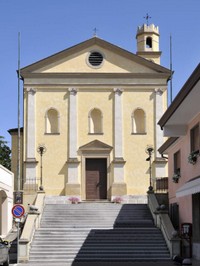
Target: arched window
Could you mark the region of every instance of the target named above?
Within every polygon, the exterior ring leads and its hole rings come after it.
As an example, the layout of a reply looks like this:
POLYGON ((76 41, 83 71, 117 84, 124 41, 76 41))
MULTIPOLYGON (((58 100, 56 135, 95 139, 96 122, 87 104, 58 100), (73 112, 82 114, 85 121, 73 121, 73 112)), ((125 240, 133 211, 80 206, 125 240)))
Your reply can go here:
POLYGON ((46 133, 53 134, 59 133, 59 114, 57 110, 53 108, 50 108, 46 113, 46 118, 45 116, 46 124, 46 133))
POLYGON ((151 37, 147 37, 146 40, 146 48, 152 48, 152 38, 151 37))
POLYGON ((132 133, 135 134, 142 134, 146 133, 146 118, 144 110, 140 108, 137 108, 132 114, 132 133))
POLYGON ((89 114, 89 133, 93 134, 97 134, 102 133, 102 113, 99 109, 95 108, 91 110, 89 114))

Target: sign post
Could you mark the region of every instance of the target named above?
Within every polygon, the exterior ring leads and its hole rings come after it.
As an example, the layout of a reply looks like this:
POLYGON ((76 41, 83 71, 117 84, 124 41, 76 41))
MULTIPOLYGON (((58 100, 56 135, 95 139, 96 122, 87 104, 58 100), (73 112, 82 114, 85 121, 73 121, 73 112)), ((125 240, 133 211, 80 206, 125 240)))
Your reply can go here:
POLYGON ((13 206, 12 211, 12 215, 16 218, 20 218, 24 215, 25 211, 25 210, 23 206, 24 205, 17 204, 13 206))
POLYGON ((24 215, 25 211, 24 207, 22 206, 24 205, 17 204, 15 205, 14 205, 12 209, 12 214, 14 218, 15 216, 15 221, 17 224, 17 265, 19 262, 19 225, 21 220, 20 218, 24 215))

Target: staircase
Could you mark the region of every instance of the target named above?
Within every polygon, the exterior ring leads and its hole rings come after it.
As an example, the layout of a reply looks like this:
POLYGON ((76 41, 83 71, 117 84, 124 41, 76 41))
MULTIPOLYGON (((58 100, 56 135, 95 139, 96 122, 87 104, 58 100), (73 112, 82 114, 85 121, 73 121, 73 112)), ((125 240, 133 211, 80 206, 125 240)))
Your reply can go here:
POLYGON ((98 262, 106 263, 117 262, 122 261, 124 266, 131 261, 166 261, 170 259, 169 253, 162 235, 159 229, 154 226, 150 212, 146 204, 124 204, 102 203, 81 203, 79 204, 46 204, 41 222, 41 227, 35 233, 30 252, 30 259, 29 264, 46 265, 63 265, 67 266, 84 265, 94 265, 98 262))

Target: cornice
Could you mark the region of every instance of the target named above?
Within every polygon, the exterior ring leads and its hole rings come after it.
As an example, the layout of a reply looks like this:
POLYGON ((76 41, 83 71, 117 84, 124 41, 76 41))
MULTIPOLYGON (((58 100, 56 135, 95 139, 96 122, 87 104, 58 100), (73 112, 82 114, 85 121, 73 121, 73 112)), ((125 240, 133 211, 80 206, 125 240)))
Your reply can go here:
POLYGON ((132 78, 141 78, 146 79, 165 78, 169 78, 169 73, 160 73, 162 72, 156 73, 36 73, 24 72, 23 76, 26 80, 26 78, 32 79, 39 78, 50 78, 48 79, 59 78, 64 79, 68 78, 72 79, 71 78, 77 79, 78 78, 86 79, 91 78, 101 78, 103 79, 108 78, 106 79, 113 78, 125 78, 123 79, 132 78))

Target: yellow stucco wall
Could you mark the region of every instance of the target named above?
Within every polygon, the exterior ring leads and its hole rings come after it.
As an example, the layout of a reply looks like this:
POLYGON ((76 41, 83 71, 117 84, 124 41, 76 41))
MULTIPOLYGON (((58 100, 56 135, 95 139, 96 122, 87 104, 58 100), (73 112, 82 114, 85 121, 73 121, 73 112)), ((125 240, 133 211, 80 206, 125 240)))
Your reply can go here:
MULTIPOLYGON (((47 150, 43 156, 43 183, 45 190, 48 194, 64 195, 64 188, 67 181, 67 166, 66 162, 68 158, 68 100, 69 95, 67 91, 62 89, 45 89, 37 88, 36 97, 36 149, 39 144, 45 144, 47 150), (45 134, 45 114, 49 108, 54 108, 60 113, 60 134, 45 134)), ((154 145, 154 112, 151 97, 153 91, 130 89, 127 91, 125 90, 122 95, 123 109, 123 155, 126 162, 124 167, 125 181, 127 184, 127 193, 136 195, 145 194, 148 187, 149 181, 148 164, 145 160, 147 156, 145 149, 148 144, 154 145), (132 134, 132 125, 131 116, 134 110, 139 107, 143 109, 146 115, 146 134, 142 135, 132 134)), ((80 89, 77 94, 78 126, 78 147, 82 146, 96 139, 113 147, 114 143, 113 113, 114 105, 114 93, 111 88, 107 89, 88 88, 80 89), (103 135, 89 134, 88 114, 93 108, 97 108, 102 111, 103 119, 103 135)), ((40 155, 36 152, 36 159, 39 163, 37 165, 37 177, 40 178, 40 155)), ((111 162, 113 158, 113 150, 110 155, 111 162)), ((81 163, 79 166, 79 175, 81 175, 81 163)), ((81 176, 79 176, 79 182, 81 182, 81 176)), ((111 176, 113 174, 111 170, 111 176)))
POLYGON ((86 144, 93 140, 97 139, 113 147, 113 93, 111 89, 105 90, 107 89, 92 89, 88 91, 88 89, 84 89, 84 91, 79 90, 78 95, 78 130, 81 134, 78 135, 78 145, 81 146, 86 144), (95 135, 97 134, 92 135, 88 134, 89 132, 89 126, 88 119, 89 113, 93 108, 97 108, 101 110, 103 117, 103 135, 95 135))
POLYGON ((83 73, 81 72, 90 73, 143 73, 144 71, 148 73, 155 73, 152 69, 143 66, 133 61, 116 54, 111 51, 108 52, 107 50, 102 48, 100 50, 98 46, 95 45, 71 56, 68 56, 57 62, 51 65, 46 68, 40 69, 41 72, 46 73, 73 73, 83 73), (99 67, 93 68, 89 65, 87 61, 89 53, 93 51, 100 51, 104 56, 104 60, 102 66, 104 67, 97 68, 99 67))
MULTIPOLYGON (((66 176, 66 169, 68 137, 68 95, 67 91, 50 89, 52 90, 46 89, 46 90, 38 88, 36 94, 36 119, 37 123, 36 134, 36 147, 40 144, 45 144, 47 150, 43 156, 43 182, 45 189, 51 193, 56 194, 63 194, 66 176), (59 128, 59 134, 47 134, 45 128, 45 117, 46 113, 50 108, 54 108, 58 111, 60 123, 59 128)), ((40 177, 40 164, 38 164, 37 169, 37 176, 40 177)), ((36 152, 36 159, 40 162, 40 155, 36 152)))
POLYGON ((125 169, 125 179, 127 183, 128 194, 145 194, 148 187, 149 182, 148 163, 145 159, 149 156, 145 153, 146 146, 150 144, 154 146, 154 140, 153 136, 154 130, 154 123, 153 125, 154 117, 154 112, 153 108, 152 101, 149 100, 152 93, 152 91, 137 91, 124 93, 124 110, 123 114, 124 132, 124 158, 126 162, 125 169), (142 108, 145 113, 146 117, 146 134, 132 134, 132 127, 131 116, 133 111, 138 108, 142 108))

